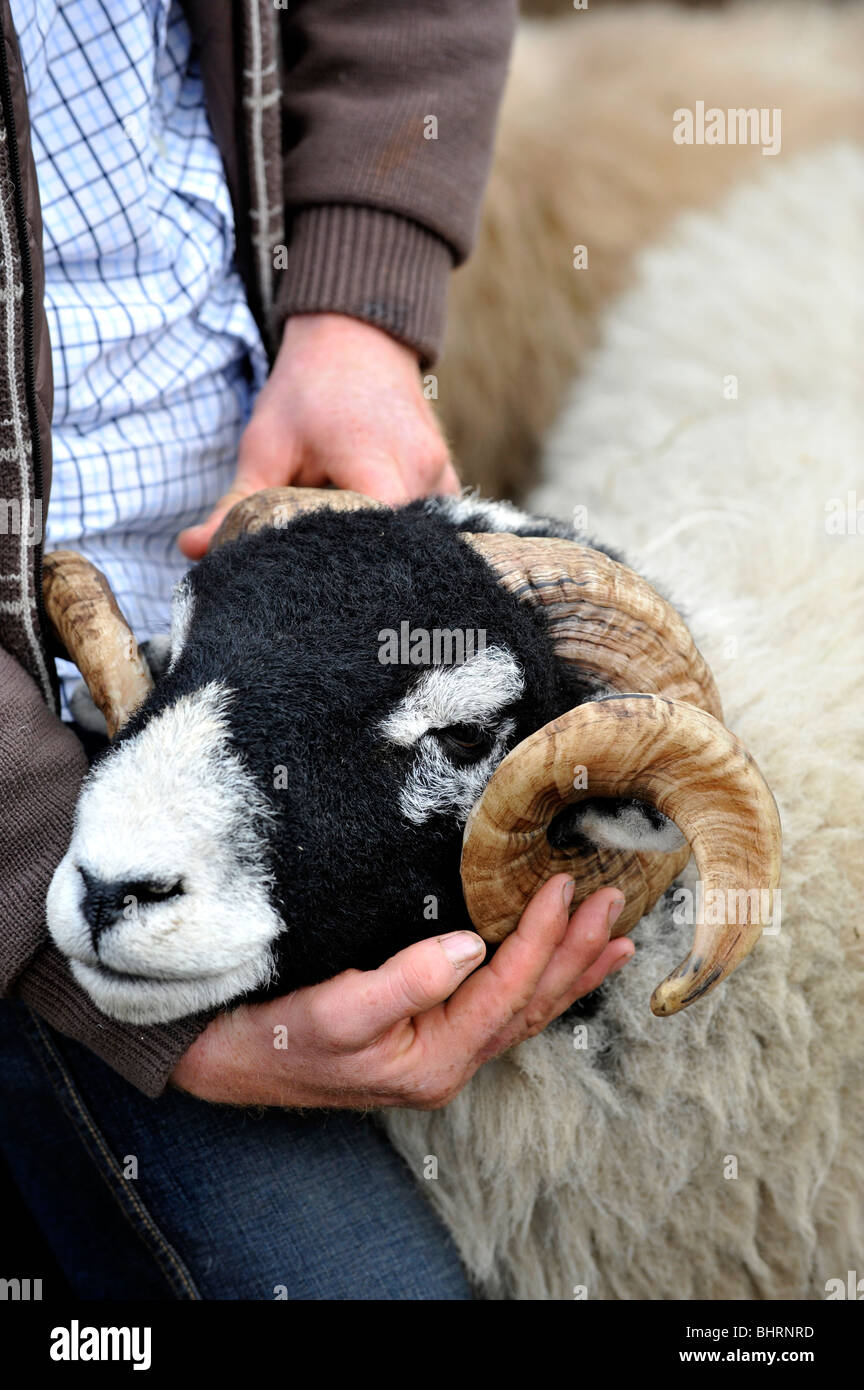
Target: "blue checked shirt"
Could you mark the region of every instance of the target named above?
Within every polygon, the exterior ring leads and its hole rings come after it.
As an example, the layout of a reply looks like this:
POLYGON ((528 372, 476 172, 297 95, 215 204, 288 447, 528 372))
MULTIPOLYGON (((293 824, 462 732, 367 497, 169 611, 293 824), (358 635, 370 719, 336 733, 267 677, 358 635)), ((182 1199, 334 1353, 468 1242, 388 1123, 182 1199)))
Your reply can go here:
MULTIPOLYGON (((238 439, 268 370, 265 352, 234 262, 234 226, 229 191, 206 113, 201 75, 190 55, 190 34, 177 0, 10 0, 24 65, 43 217, 47 312, 54 370, 53 477, 46 545, 78 549, 104 571, 139 640, 169 629, 170 591, 189 565, 175 545, 178 531, 204 517, 233 477, 238 439)), ((65 699, 77 673, 69 663, 60 663, 65 699)))

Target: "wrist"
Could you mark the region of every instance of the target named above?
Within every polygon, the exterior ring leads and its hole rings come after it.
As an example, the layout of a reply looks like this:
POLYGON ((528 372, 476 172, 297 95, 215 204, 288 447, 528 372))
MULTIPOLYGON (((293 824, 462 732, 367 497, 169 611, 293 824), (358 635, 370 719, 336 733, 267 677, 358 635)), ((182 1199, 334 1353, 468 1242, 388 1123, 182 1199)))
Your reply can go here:
POLYGON ((287 1061, 288 1053, 278 1049, 274 1019, 285 1019, 284 1008, 278 1015, 270 1004, 258 1004, 238 1007, 215 1018, 181 1058, 170 1077, 172 1086, 207 1102, 236 1105, 276 1105, 289 1108, 314 1102, 296 1082, 287 1061))
POLYGON ((185 1091, 201 1099, 216 1101, 221 1099, 230 1082, 237 1047, 225 1046, 226 1031, 242 1010, 238 1009, 232 1015, 224 1014, 217 1015, 198 1036, 177 1063, 169 1078, 169 1083, 173 1088, 185 1091))
POLYGON ((370 351, 376 354, 384 354, 409 364, 419 372, 420 356, 416 349, 398 340, 387 331, 364 320, 341 312, 303 312, 289 316, 284 322, 277 361, 283 352, 287 355, 308 345, 327 344, 346 351, 355 350, 363 355, 370 351))
POLYGON ((277 330, 287 316, 333 312, 351 316, 382 329, 402 343, 411 344, 426 365, 436 360, 443 337, 444 308, 454 257, 450 246, 433 232, 411 219, 390 211, 368 206, 328 204, 299 208, 292 218, 290 239, 277 283, 273 322, 277 330))

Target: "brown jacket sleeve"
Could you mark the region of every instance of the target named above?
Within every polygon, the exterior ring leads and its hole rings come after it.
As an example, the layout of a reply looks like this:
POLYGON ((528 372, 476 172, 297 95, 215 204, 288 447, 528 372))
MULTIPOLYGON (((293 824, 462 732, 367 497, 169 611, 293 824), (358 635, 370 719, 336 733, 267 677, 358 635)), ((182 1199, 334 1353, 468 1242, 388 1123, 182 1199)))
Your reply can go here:
POLYGON ((475 235, 481 197, 491 158, 495 122, 516 21, 515 0, 435 0, 416 6, 401 0, 294 0, 282 14, 284 159, 283 186, 288 224, 287 259, 276 290, 277 329, 289 314, 325 310, 343 312, 377 324, 433 361, 440 347, 449 272, 467 256, 475 235))
POLYGON ((45 921, 45 898, 55 867, 67 849, 78 790, 87 765, 82 748, 73 734, 52 714, 33 680, 7 652, 0 647, 0 990, 21 997, 55 1028, 86 1045, 134 1085, 152 1097, 161 1093, 174 1066, 207 1022, 203 1017, 172 1025, 136 1027, 115 1022, 100 1013, 74 980, 61 956, 49 943, 45 921))

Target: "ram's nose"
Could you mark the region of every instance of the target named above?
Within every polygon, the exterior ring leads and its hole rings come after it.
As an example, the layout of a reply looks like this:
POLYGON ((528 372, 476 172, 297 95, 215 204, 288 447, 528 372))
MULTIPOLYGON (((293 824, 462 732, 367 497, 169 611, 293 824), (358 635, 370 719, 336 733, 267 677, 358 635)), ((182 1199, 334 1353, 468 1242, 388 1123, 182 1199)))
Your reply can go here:
POLYGON ((183 889, 180 883, 169 884, 148 880, 118 879, 106 880, 79 866, 79 872, 86 888, 80 908, 89 925, 94 948, 98 947, 99 938, 110 927, 123 918, 134 918, 141 907, 181 895, 183 889))

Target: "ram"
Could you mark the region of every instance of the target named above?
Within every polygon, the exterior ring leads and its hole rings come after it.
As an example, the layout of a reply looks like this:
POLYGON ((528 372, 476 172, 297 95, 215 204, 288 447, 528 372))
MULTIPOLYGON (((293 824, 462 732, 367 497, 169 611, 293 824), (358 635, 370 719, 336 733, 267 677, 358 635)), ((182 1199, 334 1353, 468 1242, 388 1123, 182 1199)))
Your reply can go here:
POLYGON ((701 877, 714 893, 750 893, 741 922, 697 925, 692 952, 653 995, 655 1013, 673 1013, 724 979, 751 948, 769 914, 779 872, 779 826, 772 798, 749 756, 723 725, 715 685, 678 612, 617 559, 575 541, 567 527, 468 499, 429 501, 390 511, 351 494, 279 489, 238 505, 225 521, 210 554, 178 587, 168 656, 156 684, 101 579, 80 557, 59 551, 48 557, 45 604, 116 738, 81 790, 71 844, 47 895, 49 928, 78 979, 106 1014, 151 1024, 322 980, 348 967, 372 968, 415 939, 472 924, 493 944, 513 929, 532 889, 563 866, 576 872, 582 895, 614 880, 628 899, 617 930, 630 930, 696 850, 701 877), (391 637, 405 624, 408 634, 469 630, 484 637, 461 662, 426 664, 428 643, 403 643, 396 661, 391 637))

